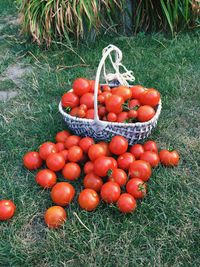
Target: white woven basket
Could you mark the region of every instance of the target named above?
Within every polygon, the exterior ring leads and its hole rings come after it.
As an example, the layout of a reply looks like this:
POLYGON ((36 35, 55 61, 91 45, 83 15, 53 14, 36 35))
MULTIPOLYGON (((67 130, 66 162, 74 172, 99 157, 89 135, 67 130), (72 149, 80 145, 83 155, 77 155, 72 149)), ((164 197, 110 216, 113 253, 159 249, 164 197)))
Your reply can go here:
POLYGON ((131 71, 128 71, 121 63, 122 57, 122 53, 120 49, 113 45, 110 45, 104 49, 103 52, 102 58, 99 64, 96 75, 94 93, 94 120, 90 119, 79 118, 72 116, 65 112, 60 101, 59 106, 59 110, 68 126, 69 129, 73 131, 76 135, 83 136, 88 136, 93 138, 97 141, 110 141, 113 136, 118 135, 124 136, 128 141, 130 146, 131 145, 138 142, 139 140, 147 138, 150 134, 152 129, 156 126, 161 110, 162 105, 160 101, 157 107, 156 112, 153 118, 146 122, 126 123, 122 123, 103 121, 99 120, 98 111, 98 104, 97 100, 98 94, 98 84, 100 80, 100 75, 103 67, 104 73, 104 78, 107 84, 112 87, 116 87, 118 85, 125 85, 130 87, 127 81, 134 81, 135 79, 131 71), (115 70, 115 74, 106 74, 105 66, 105 62, 107 57, 109 57, 113 67, 115 70), (126 72, 121 74, 118 67, 122 67, 126 72), (115 62, 114 62, 110 53, 115 52, 115 62))

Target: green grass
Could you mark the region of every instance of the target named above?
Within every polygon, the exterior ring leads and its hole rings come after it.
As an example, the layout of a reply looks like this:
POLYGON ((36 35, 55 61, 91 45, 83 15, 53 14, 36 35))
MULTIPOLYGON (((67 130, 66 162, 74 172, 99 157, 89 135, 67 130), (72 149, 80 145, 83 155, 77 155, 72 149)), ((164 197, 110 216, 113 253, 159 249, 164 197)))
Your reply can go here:
MULTIPOLYGON (((199 210, 200 206, 199 194, 200 180, 200 157, 199 153, 200 143, 200 87, 200 52, 199 47, 200 35, 198 31, 191 34, 178 35, 176 39, 170 40, 165 38, 161 35, 151 35, 145 36, 141 34, 133 38, 120 37, 112 39, 104 38, 89 46, 82 44, 77 52, 84 60, 88 66, 59 70, 59 66, 70 66, 82 63, 79 57, 63 46, 54 44, 50 50, 43 50, 29 43, 18 35, 19 31, 16 25, 3 28, 0 35, 8 34, 0 43, 1 73, 9 65, 18 62, 32 66, 33 72, 25 78, 24 85, 18 89, 18 96, 6 103, 0 102, 0 198, 13 199, 17 207, 16 215, 9 221, 0 223, 0 266, 4 267, 33 266, 46 266, 50 267, 65 266, 164 266, 184 267, 199 266, 200 258, 199 210), (53 139, 57 131, 67 128, 58 112, 58 103, 63 92, 69 89, 72 82, 75 78, 81 76, 93 78, 101 56, 102 49, 110 43, 116 44, 122 50, 124 55, 123 62, 127 68, 133 70, 136 77, 136 82, 159 89, 162 95, 163 107, 158 126, 150 137, 157 141, 161 148, 172 146, 180 152, 181 162, 178 167, 169 169, 160 167, 154 171, 148 186, 148 196, 139 205, 134 214, 124 216, 118 212, 116 208, 107 206, 102 203, 96 211, 91 213, 80 210, 76 201, 67 209, 68 219, 62 228, 55 230, 50 230, 44 225, 43 215, 45 211, 52 203, 50 198, 49 191, 42 191, 36 184, 34 180, 35 172, 28 172, 22 165, 22 157, 25 152, 37 149, 42 142, 53 139), (78 215, 81 220, 90 230, 89 231, 81 225, 74 212, 78 215), (6 59, 4 51, 8 51, 6 59)), ((11 10, 3 11, 4 16, 11 10)), ((77 187, 82 187, 80 181, 77 187)), ((0 85, 4 89, 2 81, 0 85)))

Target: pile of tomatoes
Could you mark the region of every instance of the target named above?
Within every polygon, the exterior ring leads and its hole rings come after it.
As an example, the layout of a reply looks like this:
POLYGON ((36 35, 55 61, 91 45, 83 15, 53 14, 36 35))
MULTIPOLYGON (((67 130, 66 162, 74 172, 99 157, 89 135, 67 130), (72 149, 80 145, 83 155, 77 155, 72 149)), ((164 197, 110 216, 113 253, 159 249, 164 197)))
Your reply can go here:
MULTIPOLYGON (((107 85, 100 86, 100 83, 98 86, 98 114, 100 119, 104 121, 115 122, 127 123, 136 122, 145 122, 151 120, 154 116, 158 105, 160 100, 160 94, 157 90, 152 88, 146 89, 140 85, 136 85, 131 87, 124 86, 120 86, 112 89, 107 85)), ((65 93, 62 97, 61 101, 62 105, 66 112, 73 116, 81 118, 94 119, 94 88, 95 80, 88 80, 84 78, 77 78, 72 85, 72 91, 65 93)))

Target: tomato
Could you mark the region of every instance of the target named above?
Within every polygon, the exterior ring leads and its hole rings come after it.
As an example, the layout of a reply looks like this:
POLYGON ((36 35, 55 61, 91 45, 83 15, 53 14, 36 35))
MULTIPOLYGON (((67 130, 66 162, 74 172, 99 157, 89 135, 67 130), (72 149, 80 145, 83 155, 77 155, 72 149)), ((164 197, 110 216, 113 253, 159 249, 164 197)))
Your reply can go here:
POLYGON ((148 161, 152 168, 153 167, 157 167, 160 161, 158 154, 154 152, 150 151, 146 151, 141 155, 140 159, 146 161, 147 163, 148 161))
POLYGON ((147 181, 150 178, 151 174, 151 166, 148 162, 141 160, 137 160, 135 161, 130 165, 129 170, 129 176, 132 178, 139 178, 143 180, 143 181, 147 181))
POLYGON ((129 119, 128 114, 128 112, 122 111, 124 112, 119 112, 121 113, 117 114, 117 122, 118 122, 122 123, 127 122, 125 121, 129 119))
POLYGON ((87 174, 93 172, 94 168, 94 163, 90 161, 89 161, 85 163, 84 168, 84 173, 87 174))
POLYGON ((12 201, 10 200, 0 200, 0 221, 5 221, 9 219, 14 215, 16 207, 12 201))
POLYGON ((87 105, 83 104, 82 103, 79 107, 79 109, 81 109, 85 111, 86 112, 88 110, 87 105))
POLYGON ((137 117, 140 122, 145 122, 150 120, 154 117, 155 113, 155 111, 151 106, 145 105, 144 106, 140 106, 137 111, 137 117))
POLYGON ((59 142, 63 142, 63 144, 70 135, 71 135, 68 131, 64 130, 62 131, 61 131, 57 133, 55 138, 57 143, 59 142))
POLYGON ((117 119, 117 115, 115 113, 111 112, 109 114, 108 112, 107 119, 109 122, 115 122, 117 119))
POLYGON ((67 214, 63 207, 57 206, 53 206, 49 208, 48 208, 45 213, 44 218, 45 222, 49 228, 57 228, 63 224, 66 220, 67 216, 67 214))
POLYGON ((98 102, 99 104, 103 104, 105 102, 105 98, 104 95, 100 94, 102 95, 98 95, 98 102))
POLYGON ((39 148, 39 153, 40 157, 44 160, 48 159, 47 158, 50 154, 58 152, 57 149, 56 145, 54 143, 50 142, 46 142, 42 144, 39 148))
POLYGON ((112 155, 111 154, 109 148, 109 144, 103 141, 99 142, 98 144, 102 146, 105 151, 105 155, 108 156, 112 155))
POLYGON ((98 112, 99 116, 103 116, 106 115, 106 110, 105 106, 99 106, 98 108, 98 112))
POLYGON ((120 155, 117 160, 118 167, 124 170, 128 170, 130 166, 130 164, 134 162, 135 160, 134 156, 131 153, 127 152, 125 153, 120 155))
POLYGON ((116 95, 112 95, 107 99, 105 100, 106 108, 108 112, 112 112, 117 114, 121 112, 122 112, 123 108, 124 99, 120 96, 116 95))
POLYGON ((24 155, 23 159, 23 163, 26 168, 30 170, 32 170, 37 169, 41 167, 43 162, 41 157, 40 156, 38 152, 32 151, 34 152, 28 152, 24 155))
POLYGON ((134 198, 139 199, 144 198, 146 195, 146 185, 143 180, 142 180, 138 178, 133 178, 131 179, 130 179, 126 185, 126 191, 134 197, 134 198))
POLYGON ((144 149, 142 145, 140 144, 137 144, 133 145, 130 149, 130 153, 134 155, 135 159, 139 159, 142 154, 144 153, 144 149))
POLYGON ((143 147, 146 152, 147 151, 151 151, 157 153, 158 153, 158 150, 156 142, 150 140, 146 142, 143 144, 143 147))
POLYGON ((79 99, 77 95, 72 92, 68 92, 66 93, 62 96, 61 101, 62 105, 64 108, 69 107, 73 108, 78 106, 79 104, 79 99))
POLYGON ((94 119, 94 109, 88 109, 86 113, 86 114, 85 118, 90 119, 94 119))
POLYGON ((42 187, 47 188, 51 188, 56 183, 57 179, 55 172, 52 171, 48 169, 42 169, 44 170, 40 170, 37 174, 35 178, 37 183, 42 187))
POLYGON ((113 162, 110 157, 102 156, 100 157, 98 157, 94 162, 94 173, 99 176, 102 177, 107 176, 109 170, 110 170, 114 169, 114 165, 113 162))
POLYGON ((88 151, 88 155, 90 159, 90 160, 94 162, 98 157, 104 156, 106 155, 106 151, 104 147, 102 145, 98 144, 95 144, 91 145, 88 151))
POLYGON ((73 108, 72 108, 70 112, 70 115, 76 117, 78 117, 78 114, 79 108, 77 107, 73 108))
POLYGON ((82 110, 84 109, 78 108, 77 113, 77 117, 81 118, 85 118, 86 115, 86 111, 82 110))
POLYGON ((107 121, 107 117, 105 116, 103 116, 102 119, 102 121, 107 121))
POLYGON ((128 178, 126 172, 123 170, 119 168, 115 168, 117 169, 113 169, 110 176, 109 177, 109 181, 112 181, 117 183, 118 184, 120 185, 118 186, 124 186, 126 183, 128 178))
POLYGON ((60 152, 65 149, 65 147, 64 143, 60 142, 59 142, 55 144, 56 146, 57 153, 58 152, 60 152))
POLYGON ((92 172, 88 174, 84 177, 83 182, 85 188, 89 188, 95 190, 97 192, 99 192, 103 184, 103 182, 102 178, 101 178, 93 173, 94 172, 92 172))
POLYGON ((128 148, 128 141, 122 136, 114 136, 111 141, 109 145, 109 149, 112 153, 116 155, 120 155, 126 152, 128 148))
POLYGON ((68 160, 68 150, 65 149, 60 152, 60 153, 64 158, 65 162, 69 161, 68 160))
POLYGON ((54 186, 51 191, 51 195, 52 201, 56 204, 60 206, 65 206, 69 205, 72 201, 75 195, 75 190, 73 186, 70 183, 66 182, 60 182, 55 185, 54 186))
POLYGON ((100 200, 98 195, 96 191, 92 189, 88 189, 88 188, 81 191, 78 198, 78 202, 81 208, 87 210, 87 211, 91 211, 95 209, 96 209, 99 204, 100 200))
POLYGON ((58 153, 52 153, 54 154, 50 154, 47 159, 46 162, 47 167, 51 170, 56 172, 61 170, 64 166, 65 164, 65 160, 62 154, 58 153))
POLYGON ((77 163, 72 162, 68 162, 70 163, 67 163, 64 167, 62 171, 62 173, 64 177, 65 178, 69 180, 73 180, 71 181, 75 180, 80 177, 81 172, 81 168, 80 167, 77 163))
POLYGON ((70 136, 69 136, 67 140, 65 142, 65 147, 68 149, 73 146, 77 146, 79 143, 81 139, 82 138, 76 135, 72 135, 70 136))
POLYGON ((108 158, 111 160, 114 167, 115 168, 119 167, 118 166, 117 161, 116 162, 115 158, 111 157, 108 158))
POLYGON ((141 94, 145 91, 144 87, 143 87, 140 85, 136 85, 131 87, 130 88, 132 92, 132 98, 139 99, 141 94))
POLYGON ((128 105, 129 109, 133 109, 140 106, 141 105, 138 99, 133 99, 129 101, 128 105))
POLYGON ((84 104, 86 105, 88 109, 90 109, 94 107, 94 94, 90 93, 85 93, 87 94, 82 95, 80 99, 80 104, 84 104))
POLYGON ((117 202, 118 198, 119 199, 121 191, 120 186, 115 182, 110 181, 105 183, 104 183, 101 189, 100 195, 101 193, 101 198, 107 203, 113 203, 117 202))
POLYGON ((129 87, 125 86, 120 86, 112 89, 112 94, 121 96, 124 100, 125 101, 131 98, 132 96, 132 91, 129 87))
POLYGON ((128 113, 128 118, 133 119, 137 118, 138 113, 137 112, 136 110, 130 110, 128 113))
MULTIPOLYGON (((95 80, 91 80, 89 81, 90 85, 90 90, 88 91, 93 92, 94 92, 95 84, 95 80)), ((100 85, 98 82, 98 91, 100 91, 100 85)))
POLYGON ((160 98, 160 93, 155 89, 151 88, 149 89, 144 91, 140 96, 140 101, 142 105, 148 105, 154 107, 155 107, 159 104, 160 98))
POLYGON ((110 92, 111 90, 111 88, 107 85, 102 85, 102 91, 105 92, 110 92))
POLYGON ((89 159, 87 155, 88 154, 83 153, 83 154, 79 162, 81 163, 79 164, 86 163, 89 159))
POLYGON ((89 92, 91 87, 90 83, 87 79, 83 78, 77 78, 73 83, 72 87, 75 94, 79 96, 85 95, 84 94, 89 92))
POLYGON ((178 152, 175 150, 171 151, 165 150, 161 150, 159 153, 160 160, 163 165, 166 166, 177 166, 179 162, 180 157, 179 156, 178 152))
POLYGON ((83 150, 78 146, 73 146, 69 148, 68 153, 68 160, 72 162, 76 162, 80 161, 83 155, 83 150))
POLYGON ((136 209, 137 205, 136 201, 133 196, 127 193, 122 193, 124 194, 121 194, 117 202, 117 206, 119 210, 123 213, 130 213, 134 211, 136 209))
POLYGON ((94 144, 94 139, 89 137, 85 137, 83 138, 79 141, 79 145, 83 151, 83 152, 87 153, 90 147, 90 146, 94 144))
POLYGON ((102 96, 103 94, 105 101, 109 99, 112 95, 113 94, 109 91, 106 91, 101 94, 102 96))

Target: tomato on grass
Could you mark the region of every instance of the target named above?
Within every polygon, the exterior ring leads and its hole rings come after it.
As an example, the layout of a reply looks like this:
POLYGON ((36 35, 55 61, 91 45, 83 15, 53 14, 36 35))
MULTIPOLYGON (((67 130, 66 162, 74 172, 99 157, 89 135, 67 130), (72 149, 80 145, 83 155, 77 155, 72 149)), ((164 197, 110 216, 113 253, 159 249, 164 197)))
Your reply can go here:
POLYGON ((115 167, 113 162, 111 158, 106 156, 100 156, 102 157, 98 157, 94 162, 94 173, 99 176, 102 177, 104 177, 108 175, 108 171, 111 170, 113 170, 115 167))
POLYGON ((44 218, 45 222, 49 228, 57 228, 63 224, 66 220, 67 216, 67 214, 63 207, 57 206, 53 206, 49 208, 48 208, 45 213, 44 218))
POLYGON ((139 199, 144 198, 146 195, 146 185, 143 180, 142 180, 138 178, 133 178, 131 179, 130 179, 126 185, 126 191, 134 197, 134 198, 139 199))
POLYGON ((75 180, 79 178, 81 173, 81 169, 79 165, 78 164, 73 162, 68 162, 70 163, 67 163, 64 167, 62 171, 62 173, 65 179, 71 180, 71 181, 75 180))
POLYGON ((47 167, 51 170, 56 172, 61 170, 64 166, 65 164, 65 160, 62 154, 60 153, 52 153, 54 154, 50 154, 47 159, 46 162, 47 167))
POLYGON ((178 152, 175 150, 171 151, 167 150, 161 150, 159 153, 160 162, 165 166, 170 166, 168 167, 177 166, 179 163, 180 158, 178 152))
POLYGON ((143 181, 147 181, 150 178, 152 170, 151 172, 151 166, 148 162, 141 160, 137 160, 135 161, 130 165, 129 170, 129 176, 132 178, 139 178, 143 180, 143 181))
POLYGON ((130 213, 134 211, 136 209, 137 205, 136 201, 133 196, 127 193, 122 193, 124 194, 121 194, 117 202, 118 209, 123 213, 130 213))
POLYGON ((100 195, 101 193, 101 197, 105 202, 110 204, 113 203, 117 202, 118 198, 119 199, 121 191, 119 184, 118 184, 115 182, 110 181, 105 183, 104 183, 101 189, 100 195))
POLYGON ((124 170, 128 170, 130 166, 130 164, 134 162, 135 161, 135 157, 130 152, 126 152, 126 153, 120 155, 117 160, 118 167, 124 170))
POLYGON ((55 137, 57 143, 62 142, 63 144, 70 135, 71 135, 69 131, 64 130, 59 132, 58 132, 55 137))
POLYGON ((83 150, 78 146, 73 146, 69 148, 68 153, 68 160, 71 162, 76 162, 80 161, 83 155, 83 150))
POLYGON ((116 155, 120 155, 126 152, 128 148, 128 141, 122 136, 114 136, 111 141, 109 145, 109 149, 112 153, 116 155))
POLYGON ((82 138, 76 135, 72 135, 70 136, 69 136, 65 142, 65 147, 68 149, 73 146, 78 146, 79 143, 81 139, 82 138))
POLYGON ((156 142, 155 142, 151 140, 148 141, 143 144, 143 147, 146 152, 147 151, 152 151, 153 152, 158 153, 158 150, 156 142))
POLYGON ((78 202, 81 208, 87 210, 87 211, 91 211, 95 209, 96 209, 99 204, 100 200, 98 195, 96 191, 92 189, 88 189, 88 188, 81 191, 78 198, 78 202))
POLYGON ((23 159, 23 163, 26 168, 30 170, 34 170, 40 168, 42 165, 43 161, 38 152, 32 151, 31 152, 27 152, 24 156, 23 159))
POLYGON ((146 161, 147 163, 148 161, 152 168, 153 167, 157 167, 159 164, 160 160, 158 154, 154 152, 150 151, 145 151, 140 157, 140 159, 146 161))
POLYGON ((36 175, 35 179, 36 181, 41 187, 46 188, 50 188, 55 185, 57 180, 57 176, 56 176, 55 172, 52 171, 48 169, 42 169, 44 170, 40 170, 36 175))
POLYGON ((89 161, 85 163, 84 168, 84 173, 87 174, 93 172, 94 168, 94 163, 90 161, 89 161))
POLYGON ((88 151, 88 155, 90 159, 90 160, 94 162, 98 157, 104 156, 106 155, 106 151, 104 147, 102 145, 98 144, 95 144, 91 145, 88 151))
POLYGON ((119 168, 114 169, 112 170, 110 175, 109 176, 109 181, 112 181, 117 183, 118 184, 120 185, 118 186, 124 186, 126 183, 128 179, 127 175, 125 171, 119 168))
POLYGON ((70 183, 66 182, 60 182, 55 185, 54 186, 51 191, 51 195, 52 201, 56 204, 60 206, 66 206, 71 203, 73 199, 75 194, 75 190, 73 186, 70 183))
POLYGON ((92 172, 89 173, 84 177, 83 182, 85 188, 87 188, 95 190, 97 192, 99 192, 103 184, 103 182, 102 178, 96 175, 92 172))
POLYGON ((0 219, 1 221, 5 221, 9 219, 14 215, 16 208, 15 204, 10 200, 0 200, 0 219))
POLYGON ((79 141, 79 145, 85 154, 86 153, 87 153, 91 145, 93 145, 95 143, 93 138, 89 137, 85 137, 83 138, 79 141))

